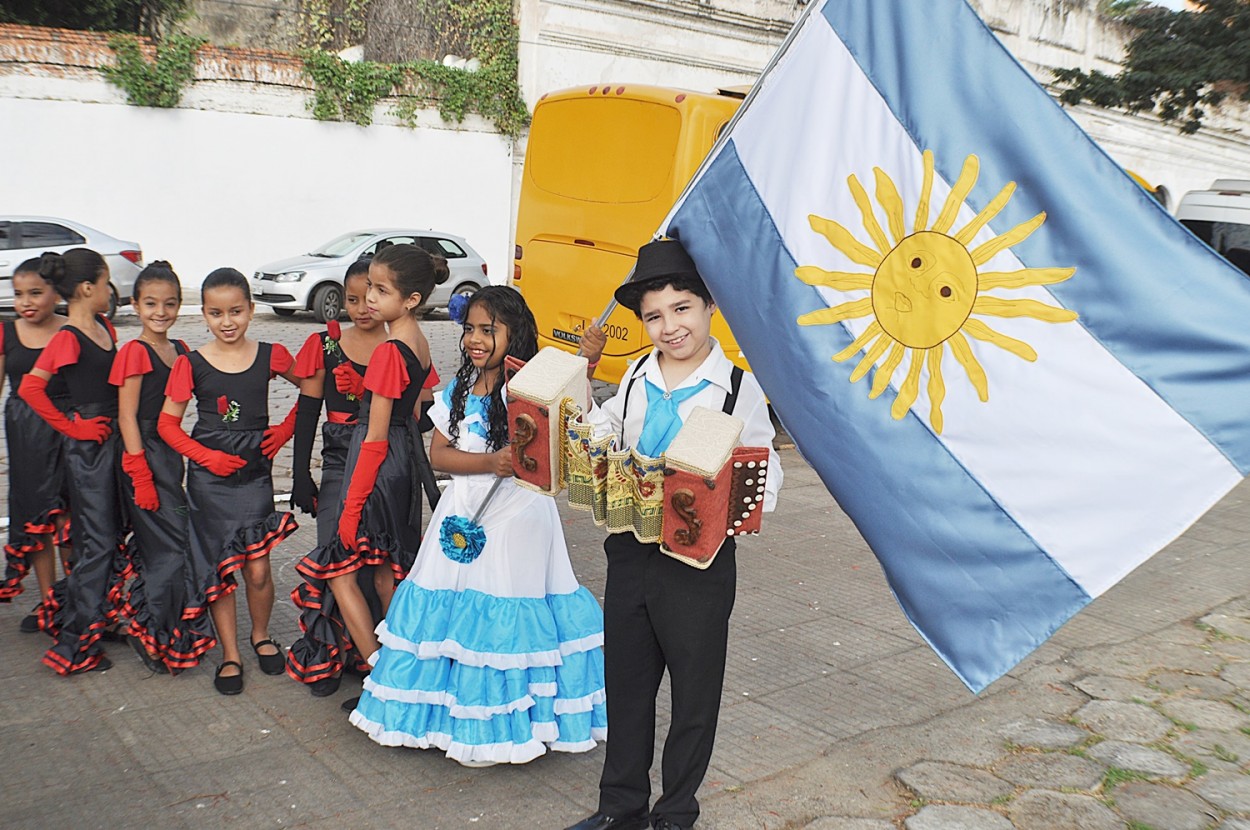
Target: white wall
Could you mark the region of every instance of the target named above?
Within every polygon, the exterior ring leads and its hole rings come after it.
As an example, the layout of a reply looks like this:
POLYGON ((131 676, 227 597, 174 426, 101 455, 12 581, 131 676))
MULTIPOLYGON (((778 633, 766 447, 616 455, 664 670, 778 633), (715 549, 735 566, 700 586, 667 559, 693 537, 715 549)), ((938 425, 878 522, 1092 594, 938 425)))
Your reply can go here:
POLYGON ((439 125, 414 129, 376 124, 368 128, 296 118, 189 109, 161 110, 117 104, 0 96, 0 213, 52 215, 73 219, 120 238, 140 242, 146 260, 169 259, 189 288, 215 267, 229 265, 249 274, 266 261, 302 253, 346 230, 373 225, 431 227, 463 236, 487 259, 491 277, 499 281, 511 272, 511 142, 493 132, 447 129, 434 113, 421 118, 439 125))

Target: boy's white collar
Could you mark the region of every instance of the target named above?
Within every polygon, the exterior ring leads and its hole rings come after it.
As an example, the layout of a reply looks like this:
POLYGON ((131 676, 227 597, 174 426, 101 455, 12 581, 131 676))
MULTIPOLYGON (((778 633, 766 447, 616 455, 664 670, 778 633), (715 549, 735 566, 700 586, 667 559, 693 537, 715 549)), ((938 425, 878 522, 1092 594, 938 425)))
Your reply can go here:
MULTIPOLYGON (((710 337, 711 349, 700 365, 675 388, 679 389, 697 384, 706 379, 727 392, 731 391, 731 377, 733 366, 715 337, 710 337)), ((667 388, 659 363, 660 351, 654 348, 642 369, 642 376, 663 390, 667 388)))

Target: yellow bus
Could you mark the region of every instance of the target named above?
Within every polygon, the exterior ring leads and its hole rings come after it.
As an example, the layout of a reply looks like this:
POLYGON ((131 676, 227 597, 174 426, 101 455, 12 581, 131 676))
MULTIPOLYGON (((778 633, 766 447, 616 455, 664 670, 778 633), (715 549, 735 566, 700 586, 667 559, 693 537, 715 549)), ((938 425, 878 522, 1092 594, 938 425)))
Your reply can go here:
MULTIPOLYGON (((633 265, 638 248, 649 240, 745 97, 746 89, 726 89, 710 94, 631 84, 597 84, 549 93, 536 104, 527 145, 518 211, 513 284, 524 296, 538 323, 539 347, 553 345, 575 352, 584 329, 598 318, 633 265)), ((629 309, 617 308, 604 324, 608 340, 596 377, 617 383, 629 364, 651 346, 641 324, 629 309)), ((712 331, 730 358, 746 366, 735 340, 718 313, 712 331)))

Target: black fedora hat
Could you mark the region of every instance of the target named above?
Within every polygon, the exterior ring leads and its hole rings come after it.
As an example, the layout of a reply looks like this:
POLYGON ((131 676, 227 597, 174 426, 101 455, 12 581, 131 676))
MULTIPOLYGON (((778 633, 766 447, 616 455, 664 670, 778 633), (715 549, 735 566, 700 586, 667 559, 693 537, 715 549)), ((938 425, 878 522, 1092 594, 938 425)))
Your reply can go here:
POLYGON ((651 241, 639 249, 635 268, 629 280, 616 289, 614 296, 618 303, 638 314, 642 296, 652 283, 677 277, 702 281, 695 264, 680 242, 674 238, 651 241))

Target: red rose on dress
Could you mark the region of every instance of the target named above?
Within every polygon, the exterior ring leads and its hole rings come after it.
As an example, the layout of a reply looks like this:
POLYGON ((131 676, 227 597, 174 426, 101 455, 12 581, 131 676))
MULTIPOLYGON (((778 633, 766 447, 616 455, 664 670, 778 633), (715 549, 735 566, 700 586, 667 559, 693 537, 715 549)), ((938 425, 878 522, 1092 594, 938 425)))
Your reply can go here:
POLYGON ((217 408, 219 415, 224 416, 226 415, 229 409, 229 399, 224 395, 217 398, 217 408))
POLYGON ((336 320, 329 320, 326 325, 327 331, 331 339, 336 340, 341 339, 342 333, 340 323, 336 320))

